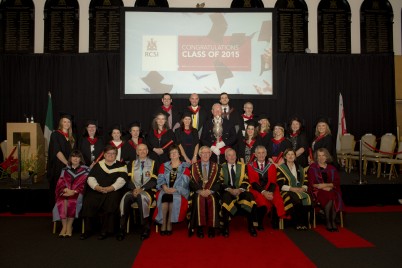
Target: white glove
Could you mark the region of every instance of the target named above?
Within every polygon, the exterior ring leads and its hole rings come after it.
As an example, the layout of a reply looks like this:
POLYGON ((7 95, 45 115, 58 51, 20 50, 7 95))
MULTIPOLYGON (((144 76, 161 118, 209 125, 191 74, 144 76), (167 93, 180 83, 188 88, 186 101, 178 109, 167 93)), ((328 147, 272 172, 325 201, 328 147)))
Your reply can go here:
POLYGON ((218 147, 219 149, 224 147, 225 145, 226 144, 222 141, 221 141, 217 143, 216 145, 217 149, 218 147))
POLYGON ((213 153, 217 155, 220 155, 220 150, 215 146, 211 146, 211 148, 210 148, 213 153))

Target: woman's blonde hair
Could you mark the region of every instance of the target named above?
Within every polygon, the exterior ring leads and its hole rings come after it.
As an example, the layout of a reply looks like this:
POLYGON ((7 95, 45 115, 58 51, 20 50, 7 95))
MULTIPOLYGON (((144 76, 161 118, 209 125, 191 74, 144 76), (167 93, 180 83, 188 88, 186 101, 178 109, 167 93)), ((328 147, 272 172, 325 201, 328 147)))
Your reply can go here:
POLYGON ((70 122, 70 129, 69 127, 67 134, 68 132, 68 140, 70 144, 71 148, 74 148, 75 140, 72 133, 72 121, 70 119, 66 118, 62 117, 64 118, 60 118, 59 122, 58 129, 62 131, 63 129, 63 123, 62 125, 63 119, 68 119, 70 122))
POLYGON ((320 135, 318 130, 318 126, 320 123, 324 123, 326 126, 325 136, 326 135, 330 135, 331 133, 330 127, 329 126, 327 122, 326 122, 320 121, 322 122, 318 122, 316 125, 315 132, 315 136, 318 137, 320 135))

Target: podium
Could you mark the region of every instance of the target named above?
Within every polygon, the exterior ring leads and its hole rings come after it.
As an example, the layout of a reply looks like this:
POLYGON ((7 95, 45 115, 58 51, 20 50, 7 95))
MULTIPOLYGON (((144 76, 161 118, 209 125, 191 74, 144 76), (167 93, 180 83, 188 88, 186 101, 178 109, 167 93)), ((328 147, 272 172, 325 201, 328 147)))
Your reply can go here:
MULTIPOLYGON (((21 143, 21 157, 22 169, 23 171, 29 168, 33 168, 37 173, 39 177, 44 174, 46 165, 45 152, 45 141, 43 133, 40 124, 36 123, 7 123, 7 153, 6 157, 11 153, 14 147, 18 147, 17 146, 19 140, 21 143)), ((17 149, 13 155, 17 160, 18 154, 17 149)))

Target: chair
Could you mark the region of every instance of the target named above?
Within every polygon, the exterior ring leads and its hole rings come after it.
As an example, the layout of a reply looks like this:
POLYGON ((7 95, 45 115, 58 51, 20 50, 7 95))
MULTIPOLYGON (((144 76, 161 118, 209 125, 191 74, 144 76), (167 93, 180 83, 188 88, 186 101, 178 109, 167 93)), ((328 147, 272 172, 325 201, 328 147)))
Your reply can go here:
POLYGON ((341 165, 343 160, 345 163, 345 170, 348 171, 349 169, 349 158, 348 156, 354 151, 355 145, 355 139, 354 135, 347 133, 340 137, 340 142, 341 147, 339 151, 337 151, 337 155, 338 161, 339 161, 341 165))
MULTIPOLYGON (((313 206, 313 228, 316 228, 316 209, 320 209, 319 208, 318 206, 313 206)), ((341 229, 342 228, 344 227, 343 216, 343 212, 341 211, 339 211, 340 225, 341 229)))
MULTIPOLYGON (((376 146, 376 136, 370 133, 367 133, 361 137, 362 149, 362 157, 364 160, 364 157, 373 152, 371 148, 375 148, 376 146)), ((352 167, 353 169, 353 161, 361 160, 360 159, 360 151, 354 151, 352 152, 345 157, 347 157, 348 165, 348 171, 350 174, 352 167)))
POLYGON ((391 133, 386 133, 388 134, 384 134, 381 138, 379 151, 378 153, 372 152, 374 153, 370 153, 365 157, 364 158, 364 175, 366 175, 368 162, 372 162, 376 164, 377 164, 377 178, 379 178, 381 173, 381 164, 380 159, 384 158, 388 159, 393 157, 393 153, 395 149, 396 143, 396 136, 391 133))
MULTIPOLYGON (((139 203, 135 202, 130 206, 133 208, 133 220, 135 223, 136 215, 136 210, 138 210, 138 204, 139 203)), ((128 216, 127 223, 127 227, 126 232, 129 233, 130 223, 130 216, 128 216)), ((156 200, 154 200, 151 205, 150 208, 153 209, 156 207, 156 200)), ((158 234, 158 225, 156 225, 156 231, 158 234)), ((151 215, 150 216, 151 218, 151 215)))
POLYGON ((392 177, 398 178, 398 174, 396 170, 395 165, 402 165, 402 142, 399 142, 398 151, 397 149, 398 154, 395 155, 395 158, 380 158, 379 160, 380 164, 389 165, 390 165, 389 178, 390 181, 392 177))

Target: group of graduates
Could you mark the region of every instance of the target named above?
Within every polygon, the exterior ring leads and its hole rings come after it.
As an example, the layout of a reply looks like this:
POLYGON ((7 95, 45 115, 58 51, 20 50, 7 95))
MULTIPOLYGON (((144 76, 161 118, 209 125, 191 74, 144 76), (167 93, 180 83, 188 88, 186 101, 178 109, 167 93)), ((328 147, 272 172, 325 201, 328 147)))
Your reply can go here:
POLYGON ((179 115, 172 105, 171 94, 163 94, 162 99, 163 105, 155 112, 151 128, 146 137, 142 137, 140 123, 133 123, 129 128, 130 138, 122 140, 122 129, 115 127, 110 131, 111 139, 106 146, 98 134, 98 123, 94 120, 88 120, 84 137, 77 142, 72 132, 72 116, 67 114, 61 116, 58 129, 52 133, 49 145, 47 174, 51 191, 54 195, 53 219, 62 221, 61 237, 71 237, 74 218, 81 217, 85 220, 85 231, 80 238, 84 240, 94 233, 96 222, 100 222, 100 241, 113 233, 118 240, 123 240, 133 204, 137 203, 140 219, 142 240, 149 237, 151 222, 161 225, 160 235, 172 235, 172 224, 187 220, 189 236, 196 235, 202 239, 206 230, 209 237, 213 237, 218 229, 223 236, 228 237, 230 220, 237 214, 244 214, 248 221, 248 231, 251 236, 257 236, 257 230, 263 231, 266 214, 270 216, 273 228, 278 228, 279 219, 291 219, 297 230, 308 230, 308 213, 314 205, 321 207, 325 214, 327 231, 337 231, 336 212, 342 209, 339 175, 336 168, 330 164, 333 160, 332 139, 328 124, 325 120, 318 121, 316 129, 316 136, 310 150, 302 130, 302 121, 295 117, 289 123, 290 132, 285 137, 285 125, 275 124, 272 132, 268 116, 264 115, 254 116, 251 102, 244 103, 244 113, 239 116, 234 108, 229 106, 229 95, 221 93, 220 102, 212 105, 211 116, 198 104, 200 98, 194 92, 189 99, 191 106, 179 115))

